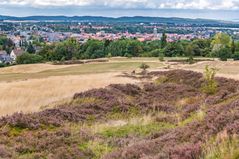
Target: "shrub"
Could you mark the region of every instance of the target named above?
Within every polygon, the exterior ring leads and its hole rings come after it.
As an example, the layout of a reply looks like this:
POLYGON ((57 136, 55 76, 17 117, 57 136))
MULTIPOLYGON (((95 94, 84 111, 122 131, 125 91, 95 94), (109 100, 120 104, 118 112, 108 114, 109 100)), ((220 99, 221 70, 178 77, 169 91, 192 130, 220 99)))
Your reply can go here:
POLYGON ((189 64, 193 64, 194 62, 193 56, 189 56, 189 58, 187 60, 189 64))
POLYGON ((234 60, 239 60, 239 52, 236 52, 233 57, 234 60))
POLYGON ((231 52, 230 48, 224 47, 226 48, 221 48, 221 49, 217 51, 217 54, 221 61, 227 61, 227 59, 231 57, 231 52))
POLYGON ((126 53, 124 56, 128 58, 132 58, 134 56, 130 55, 132 54, 126 53))
POLYGON ((16 63, 19 64, 30 64, 37 63, 41 63, 43 60, 42 56, 33 54, 25 53, 21 55, 18 57, 17 56, 16 63))
POLYGON ((155 80, 155 84, 158 85, 159 85, 166 82, 168 79, 166 76, 160 76, 159 78, 155 80))
POLYGON ((3 67, 5 67, 7 65, 3 63, 0 63, 0 68, 3 67))
POLYGON ((140 66, 140 70, 141 69, 144 71, 148 69, 149 67, 150 69, 150 66, 144 63, 143 62, 140 66))
POLYGON ((158 57, 161 53, 162 55, 162 50, 160 49, 156 49, 150 52, 150 54, 151 57, 158 57))
POLYGON ((164 60, 164 54, 161 52, 159 55, 159 59, 162 63, 164 60))
POLYGON ((112 56, 112 54, 110 53, 108 53, 107 58, 111 58, 112 56))
POLYGON ((217 83, 215 79, 216 71, 216 69, 214 68, 209 68, 208 64, 205 68, 204 77, 205 82, 204 83, 202 86, 202 89, 204 93, 208 94, 212 94, 216 93, 217 89, 217 83))

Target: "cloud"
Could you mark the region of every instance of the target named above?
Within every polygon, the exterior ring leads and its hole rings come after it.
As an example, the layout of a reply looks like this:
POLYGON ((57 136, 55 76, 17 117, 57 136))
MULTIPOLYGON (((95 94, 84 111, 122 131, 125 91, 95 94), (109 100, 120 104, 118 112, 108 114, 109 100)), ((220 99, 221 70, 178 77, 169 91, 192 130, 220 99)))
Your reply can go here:
POLYGON ((26 6, 38 8, 51 7, 64 7, 69 6, 90 7, 94 7, 115 8, 120 8, 125 9, 123 8, 132 9, 160 9, 164 8, 169 9, 200 9, 223 10, 232 10, 239 9, 239 0, 2 0, 1 2, 0 0, 0 5, 10 6, 26 6))

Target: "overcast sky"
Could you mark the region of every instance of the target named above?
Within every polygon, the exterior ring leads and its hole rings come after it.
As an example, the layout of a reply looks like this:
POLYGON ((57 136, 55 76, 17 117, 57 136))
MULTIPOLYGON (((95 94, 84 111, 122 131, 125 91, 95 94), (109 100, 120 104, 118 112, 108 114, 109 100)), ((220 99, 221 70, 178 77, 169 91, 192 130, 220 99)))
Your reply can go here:
POLYGON ((235 19, 239 19, 239 0, 0 0, 0 14, 3 15, 26 16, 31 15, 65 15, 69 16, 74 15, 90 15, 115 17, 124 16, 154 16, 177 17, 200 18, 223 19, 231 20, 235 19))

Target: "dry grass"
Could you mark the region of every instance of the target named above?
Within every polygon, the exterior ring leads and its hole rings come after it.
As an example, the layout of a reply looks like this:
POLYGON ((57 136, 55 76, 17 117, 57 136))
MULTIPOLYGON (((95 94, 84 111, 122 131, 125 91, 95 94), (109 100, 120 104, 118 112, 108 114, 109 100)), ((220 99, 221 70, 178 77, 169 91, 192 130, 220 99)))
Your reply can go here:
POLYGON ((0 96, 0 116, 3 115, 11 114, 14 112, 31 112, 38 111, 41 106, 44 106, 54 102, 72 97, 76 92, 80 92, 88 90, 93 88, 97 88, 104 87, 112 83, 132 83, 137 82, 131 79, 120 77, 116 77, 117 73, 104 73, 100 74, 83 75, 73 76, 62 76, 52 77, 40 79, 34 79, 23 81, 17 81, 9 83, 3 82, 0 83, 0 89, 1 87, 0 96))
MULTIPOLYGON (((43 64, 21 65, 10 67, 0 69, 0 89, 1 87, 0 96, 0 116, 22 111, 23 112, 31 112, 38 111, 40 108, 50 104, 52 106, 56 105, 60 102, 63 102, 71 97, 77 92, 85 91, 93 88, 97 88, 104 87, 108 85, 113 83, 117 84, 124 83, 135 83, 136 81, 128 78, 118 77, 116 76, 122 74, 123 71, 130 72, 137 69, 143 60, 141 61, 116 61, 101 63, 96 63, 73 65, 57 65, 43 64)), ((163 66, 163 64, 159 62, 153 61, 155 62, 145 62, 153 69, 158 68, 163 66)))
MULTIPOLYGON (((55 69, 48 69, 40 72, 24 73, 16 73, 11 72, 11 71, 0 74, 0 82, 3 81, 8 81, 8 82, 33 79, 45 78, 53 76, 61 76, 72 75, 93 74, 99 73, 114 72, 131 71, 136 69, 139 68, 139 67, 142 62, 137 62, 129 61, 127 62, 116 62, 96 63, 84 64, 65 66, 64 65, 60 66, 53 66, 51 67, 55 69), (62 68, 56 68, 58 67, 64 67, 62 68)), ((163 64, 159 62, 146 62, 146 64, 150 66, 150 68, 154 69, 159 68, 163 66, 163 64)), ((38 67, 49 68, 47 63, 45 67, 44 64, 42 64, 38 67)), ((30 68, 36 66, 34 65, 26 65, 30 68)), ((20 69, 23 66, 19 65, 20 69)), ((7 68, 11 70, 11 67, 7 68)), ((19 66, 14 66, 17 67, 19 66)), ((1 73, 1 68, 0 71, 1 73)))
POLYGON ((177 69, 179 69, 178 68, 195 71, 199 72, 203 72, 205 70, 205 66, 208 65, 209 67, 213 67, 218 69, 217 76, 222 77, 231 78, 237 80, 239 80, 239 62, 237 61, 203 61, 205 62, 200 62, 190 65, 187 64, 183 65, 183 64, 172 67, 177 69))
POLYGON ((69 67, 71 66, 67 65, 59 65, 43 64, 33 64, 29 65, 18 65, 10 67, 1 68, 0 70, 0 74, 11 73, 35 73, 44 71, 49 70, 57 69, 69 67))

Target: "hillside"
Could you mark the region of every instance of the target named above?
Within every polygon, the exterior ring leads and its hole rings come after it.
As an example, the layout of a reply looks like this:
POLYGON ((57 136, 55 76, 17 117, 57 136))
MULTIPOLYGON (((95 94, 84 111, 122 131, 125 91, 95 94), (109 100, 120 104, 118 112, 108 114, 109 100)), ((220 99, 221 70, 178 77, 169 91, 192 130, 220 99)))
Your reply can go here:
POLYGON ((165 17, 146 17, 142 16, 128 17, 120 17, 116 18, 110 17, 90 16, 74 16, 70 17, 64 16, 35 16, 21 17, 5 16, 1 16, 0 14, 0 20, 17 21, 36 21, 45 22, 49 21, 62 22, 90 22, 111 23, 160 23, 169 24, 167 23, 174 24, 187 24, 208 25, 233 25, 237 26, 238 24, 234 22, 229 23, 225 21, 216 20, 204 19, 197 19, 181 18, 173 17, 169 18, 165 17))
MULTIPOLYGON (((218 89, 214 95, 207 95, 201 91, 201 87, 205 82, 202 74, 190 71, 178 70, 153 72, 146 76, 142 76, 148 81, 138 84, 116 84, 100 89, 94 89, 84 92, 75 94, 72 100, 61 104, 53 108, 49 108, 39 112, 28 114, 16 113, 10 116, 6 116, 0 119, 0 158, 73 158, 81 158, 86 159, 90 158, 121 159, 141 159, 156 158, 163 159, 167 158, 174 159, 195 159, 204 158, 209 159, 220 158, 237 159, 239 156, 239 140, 237 135, 239 135, 239 108, 238 99, 239 95, 238 86, 239 82, 231 79, 221 78, 216 78, 218 89)), ((142 77, 128 76, 127 77, 136 79, 142 77)))

